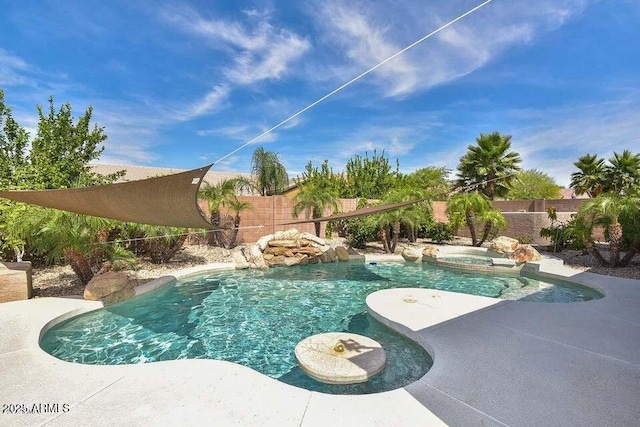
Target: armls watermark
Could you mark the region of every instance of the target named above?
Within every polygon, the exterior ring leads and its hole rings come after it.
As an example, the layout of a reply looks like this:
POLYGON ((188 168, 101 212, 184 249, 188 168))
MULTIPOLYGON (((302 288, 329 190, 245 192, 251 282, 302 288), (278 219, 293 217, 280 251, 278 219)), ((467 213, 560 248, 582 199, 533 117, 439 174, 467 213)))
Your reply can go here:
POLYGON ((2 404, 1 411, 2 414, 36 414, 59 413, 64 413, 69 412, 71 406, 67 403, 18 403, 14 404, 2 404))

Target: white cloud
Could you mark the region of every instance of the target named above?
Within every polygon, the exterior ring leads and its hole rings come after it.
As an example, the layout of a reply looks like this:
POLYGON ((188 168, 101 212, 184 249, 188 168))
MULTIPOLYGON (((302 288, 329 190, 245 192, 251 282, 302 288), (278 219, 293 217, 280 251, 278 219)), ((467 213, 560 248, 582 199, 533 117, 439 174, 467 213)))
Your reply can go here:
MULTIPOLYGON (((312 47, 307 40, 287 29, 274 27, 266 20, 255 21, 253 26, 242 25, 242 23, 215 19, 206 19, 192 9, 182 6, 178 8, 168 8, 161 11, 161 16, 168 22, 183 32, 194 34, 208 42, 213 49, 227 51, 230 55, 231 66, 222 66, 223 73, 230 82, 242 85, 247 85, 266 80, 277 80, 287 74, 292 64, 306 53, 312 47)), ((250 19, 260 16, 264 19, 268 19, 268 14, 260 15, 257 10, 244 12, 250 19)))
POLYGON ((0 87, 7 87, 30 84, 30 79, 26 74, 31 67, 29 65, 25 60, 1 48, 0 49, 0 87))
POLYGON ((227 99, 230 91, 228 87, 224 85, 219 85, 214 87, 201 99, 188 105, 182 110, 176 112, 176 119, 183 121, 187 121, 219 110, 223 106, 227 99))
MULTIPOLYGON (((469 74, 496 58, 504 51, 532 41, 537 36, 555 29, 583 10, 587 6, 588 0, 543 0, 532 3, 518 2, 493 2, 396 58, 366 77, 366 81, 377 85, 384 96, 405 96, 415 91, 426 90, 469 74)), ((344 52, 345 60, 336 65, 309 67, 315 78, 336 77, 340 80, 354 76, 379 62, 474 6, 467 3, 467 9, 461 8, 461 2, 432 2, 426 5, 421 1, 411 1, 400 3, 391 1, 346 3, 330 0, 322 2, 314 11, 317 26, 323 34, 322 38, 330 48, 344 52)))

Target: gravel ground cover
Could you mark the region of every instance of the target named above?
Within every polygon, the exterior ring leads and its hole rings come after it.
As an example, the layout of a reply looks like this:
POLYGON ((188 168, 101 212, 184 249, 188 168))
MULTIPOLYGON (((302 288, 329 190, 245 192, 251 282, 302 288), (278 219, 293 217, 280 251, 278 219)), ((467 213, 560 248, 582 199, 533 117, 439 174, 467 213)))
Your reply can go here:
MULTIPOLYGON (((197 265, 220 262, 233 262, 231 250, 204 245, 192 245, 183 247, 181 251, 168 263, 159 265, 144 259, 140 260, 135 268, 127 271, 132 281, 136 285, 170 274, 175 271, 197 265)), ((57 266, 42 268, 34 268, 33 281, 34 293, 35 297, 81 295, 84 289, 69 266, 57 266)), ((592 257, 582 251, 566 250, 559 253, 548 253, 543 245, 536 248, 544 255, 560 258, 569 266, 581 270, 598 274, 636 279, 640 280, 640 256, 636 256, 629 266, 624 268, 616 268, 596 266, 592 257)), ((366 248, 356 250, 362 254, 372 253, 384 253, 381 243, 370 243, 366 248)), ((401 254, 404 247, 425 245, 430 242, 420 241, 414 244, 406 243, 399 243, 395 254, 401 254)), ((470 239, 457 237, 448 244, 460 245, 470 245, 470 239)), ((330 245, 346 245, 345 239, 337 239, 327 240, 330 245)))

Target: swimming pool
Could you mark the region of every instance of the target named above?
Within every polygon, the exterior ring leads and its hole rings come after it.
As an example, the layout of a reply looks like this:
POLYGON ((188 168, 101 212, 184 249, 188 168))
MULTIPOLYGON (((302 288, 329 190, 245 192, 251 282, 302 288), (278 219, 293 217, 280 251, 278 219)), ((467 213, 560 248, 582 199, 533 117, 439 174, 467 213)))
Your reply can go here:
POLYGON ((539 301, 580 301, 601 297, 598 293, 587 288, 556 285, 518 276, 481 275, 441 268, 428 264, 381 263, 374 265, 352 262, 270 269, 265 271, 250 270, 214 272, 186 279, 134 299, 73 318, 54 326, 45 333, 41 341, 42 348, 54 356, 67 361, 90 364, 126 364, 190 358, 205 358, 227 360, 247 366, 286 383, 321 392, 343 394, 358 394, 378 392, 402 387, 422 377, 432 365, 432 360, 422 347, 385 327, 366 313, 365 297, 376 290, 401 287, 433 288, 488 296, 539 301), (329 331, 346 331, 368 336, 381 343, 387 354, 387 366, 381 374, 367 383, 352 385, 327 385, 312 380, 297 367, 293 351, 297 343, 308 336, 329 331))

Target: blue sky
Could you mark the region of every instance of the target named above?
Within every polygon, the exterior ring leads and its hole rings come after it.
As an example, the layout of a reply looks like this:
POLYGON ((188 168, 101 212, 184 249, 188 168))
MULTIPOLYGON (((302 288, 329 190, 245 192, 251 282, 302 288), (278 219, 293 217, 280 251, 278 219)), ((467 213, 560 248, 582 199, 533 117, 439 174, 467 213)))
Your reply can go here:
MULTIPOLYGON (((34 134, 37 121, 36 104, 45 105, 51 94, 58 104, 69 101, 77 118, 89 104, 94 107, 94 119, 110 136, 100 162, 183 168, 197 167, 216 161, 239 146, 434 29, 482 2, 461 0, 291 1, 195 1, 182 3, 155 1, 3 1, 0 17, 0 85, 19 122, 34 134)), ((326 158, 335 171, 341 171, 350 157, 377 149, 398 160, 404 173, 429 165, 455 168, 461 155, 480 132, 498 131, 512 135, 513 149, 522 154, 524 167, 544 170, 566 186, 576 158, 588 151, 606 157, 625 148, 640 152, 640 4, 635 0, 547 0, 525 1, 496 0, 375 71, 266 137, 216 164, 213 170, 249 172, 252 151, 260 145, 279 154, 291 176, 301 172, 309 159, 317 166, 326 158)))

